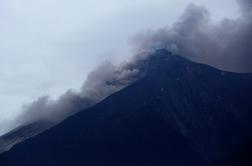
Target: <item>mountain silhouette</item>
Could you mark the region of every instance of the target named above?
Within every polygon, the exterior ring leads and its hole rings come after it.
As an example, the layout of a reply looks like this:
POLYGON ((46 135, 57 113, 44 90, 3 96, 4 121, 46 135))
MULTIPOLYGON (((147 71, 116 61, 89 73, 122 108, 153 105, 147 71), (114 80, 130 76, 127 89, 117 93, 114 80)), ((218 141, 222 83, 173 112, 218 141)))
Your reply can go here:
POLYGON ((195 63, 173 54, 166 50, 157 50, 147 59, 139 64, 145 75, 132 84, 95 105, 72 116, 61 123, 42 133, 15 146, 9 151, 0 155, 0 165, 7 166, 81 166, 85 165, 92 166, 137 166, 141 165, 148 166, 161 166, 165 165, 176 166, 197 166, 218 165, 232 163, 237 165, 244 160, 242 156, 250 155, 248 149, 242 147, 249 145, 252 128, 252 74, 241 74, 222 71, 207 65, 195 63))

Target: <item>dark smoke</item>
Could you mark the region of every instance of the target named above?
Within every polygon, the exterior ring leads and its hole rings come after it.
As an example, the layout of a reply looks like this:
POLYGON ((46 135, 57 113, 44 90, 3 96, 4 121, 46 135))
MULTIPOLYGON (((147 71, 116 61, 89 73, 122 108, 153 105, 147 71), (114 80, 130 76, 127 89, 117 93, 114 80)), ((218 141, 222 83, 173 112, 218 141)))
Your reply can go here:
POLYGON ((252 3, 252 1, 250 0, 238 0, 239 3, 242 9, 241 11, 243 12, 241 13, 246 15, 249 14, 251 15, 252 3))
POLYGON ((163 28, 156 31, 143 33, 138 35, 134 43, 139 51, 151 51, 162 48, 170 50, 178 54, 194 61, 209 64, 218 68, 225 70, 237 72, 252 72, 252 9, 252 0, 240 0, 239 2, 241 11, 241 15, 236 19, 225 19, 218 23, 212 23, 209 12, 204 8, 190 4, 186 9, 184 13, 178 21, 170 28, 163 28))
POLYGON ((163 28, 151 33, 143 33, 137 36, 135 45, 137 48, 137 55, 130 62, 117 66, 107 62, 103 64, 89 74, 87 79, 79 92, 68 91, 56 100, 52 100, 48 97, 42 97, 31 104, 24 107, 24 114, 17 119, 18 124, 27 124, 38 121, 46 121, 52 124, 58 123, 67 117, 72 115, 81 110, 83 110, 97 103, 113 93, 125 87, 133 82, 143 75, 140 63, 152 52, 158 49, 167 49, 174 53, 184 56, 189 59, 203 63, 209 64, 222 69, 239 72, 252 72, 252 15, 251 13, 252 5, 250 0, 240 0, 239 3, 241 7, 241 14, 239 18, 235 19, 225 19, 215 25, 211 20, 209 12, 205 8, 196 6, 191 4, 187 7, 184 13, 178 21, 170 28, 163 28), (141 54, 139 52, 146 52, 141 54))
POLYGON ((15 121, 20 125, 25 125, 30 124, 36 122, 41 122, 46 123, 50 126, 54 125, 60 122, 66 118, 99 102, 111 94, 123 88, 139 78, 140 77, 140 73, 137 65, 133 61, 125 63, 120 66, 115 66, 111 63, 107 62, 101 65, 89 74, 80 91, 81 92, 76 92, 69 90, 66 92, 56 100, 53 100, 48 96, 41 97, 32 103, 23 107, 24 113, 15 121))

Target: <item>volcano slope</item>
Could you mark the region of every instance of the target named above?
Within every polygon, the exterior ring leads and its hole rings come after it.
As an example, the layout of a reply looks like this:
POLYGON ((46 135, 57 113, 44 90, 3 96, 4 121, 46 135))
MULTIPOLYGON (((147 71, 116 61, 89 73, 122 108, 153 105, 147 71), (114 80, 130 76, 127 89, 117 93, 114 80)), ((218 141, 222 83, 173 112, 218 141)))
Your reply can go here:
POLYGON ((243 160, 240 155, 236 155, 237 148, 242 152, 238 153, 250 156, 244 148, 250 140, 252 124, 252 74, 240 74, 222 71, 209 66, 192 62, 164 50, 158 50, 152 55, 139 65, 144 65, 145 75, 134 83, 120 91, 115 93, 93 107, 76 114, 54 127, 24 142, 17 145, 12 149, 0 156, 0 165, 7 166, 81 166, 85 165, 92 166, 137 166, 141 165, 150 166, 161 166, 165 165, 176 166, 193 166, 216 165, 223 163, 238 163, 243 162, 245 166, 248 161, 243 160))

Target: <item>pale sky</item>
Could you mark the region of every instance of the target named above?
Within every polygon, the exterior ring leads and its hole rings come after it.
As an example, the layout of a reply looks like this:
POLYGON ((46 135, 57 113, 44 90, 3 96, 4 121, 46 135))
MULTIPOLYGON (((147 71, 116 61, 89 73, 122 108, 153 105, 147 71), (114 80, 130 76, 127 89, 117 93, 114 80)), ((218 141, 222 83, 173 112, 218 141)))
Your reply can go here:
POLYGON ((235 0, 173 0, 109 0, 103 1, 83 0, 0 0, 0 135, 9 129, 9 122, 21 113, 23 104, 30 103, 39 96, 48 95, 55 98, 68 89, 79 89, 85 78, 88 72, 94 68, 100 63, 106 60, 112 61, 116 63, 126 59, 130 54, 129 40, 138 33, 143 31, 152 30, 171 25, 182 13, 187 4, 192 2, 198 5, 204 6, 212 13, 212 19, 217 21, 225 17, 232 18, 237 16, 238 12, 238 6, 235 0))

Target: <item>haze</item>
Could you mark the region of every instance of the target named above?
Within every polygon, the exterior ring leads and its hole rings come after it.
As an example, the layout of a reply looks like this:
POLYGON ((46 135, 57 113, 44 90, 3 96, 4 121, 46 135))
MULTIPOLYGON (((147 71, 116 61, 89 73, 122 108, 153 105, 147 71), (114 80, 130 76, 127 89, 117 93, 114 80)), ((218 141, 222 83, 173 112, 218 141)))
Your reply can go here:
POLYGON ((154 30, 161 27, 171 25, 178 17, 189 3, 193 3, 204 6, 210 11, 213 20, 217 21, 223 18, 234 18, 238 16, 238 6, 235 0, 210 1, 204 0, 140 0, 136 1, 120 0, 112 0, 96 2, 85 0, 42 0, 37 1, 29 0, 0 0, 0 98, 0 135, 4 133, 13 127, 11 121, 22 113, 22 105, 29 103, 40 96, 48 95, 54 98, 56 98, 70 88, 78 90, 89 72, 102 62, 107 60, 117 63, 128 58, 131 54, 131 49, 129 42, 134 35, 142 31, 149 30, 154 30))

